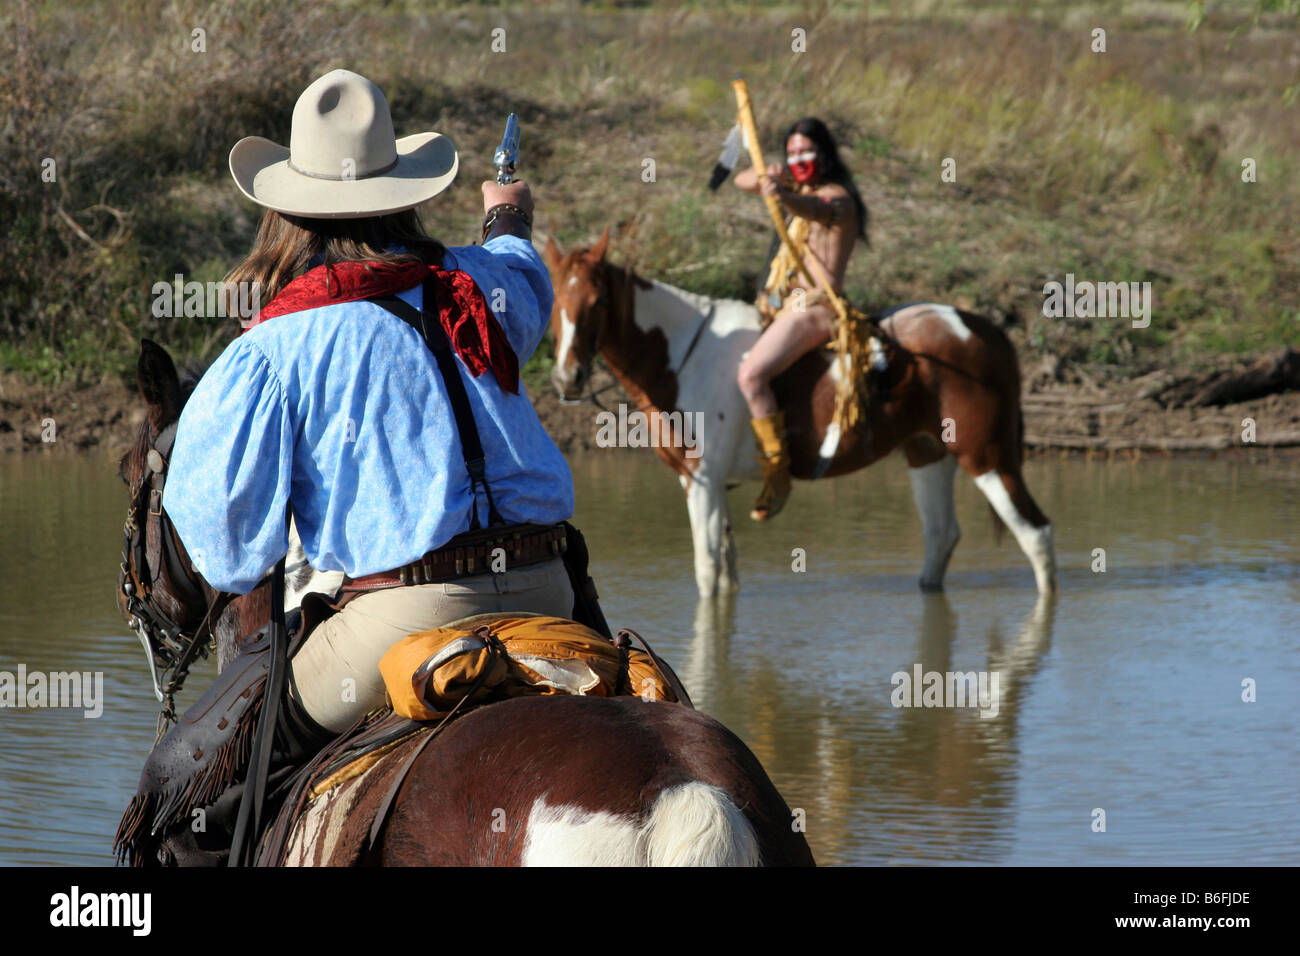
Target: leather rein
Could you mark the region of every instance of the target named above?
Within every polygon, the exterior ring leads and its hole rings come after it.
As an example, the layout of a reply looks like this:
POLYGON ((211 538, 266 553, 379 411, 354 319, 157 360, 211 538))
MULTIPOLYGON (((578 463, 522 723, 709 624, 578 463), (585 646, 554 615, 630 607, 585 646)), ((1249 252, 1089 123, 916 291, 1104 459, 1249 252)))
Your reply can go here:
MULTIPOLYGON (((716 311, 716 301, 711 300, 708 310, 701 316, 678 367, 669 372, 679 377, 692 355, 705 330, 711 322, 716 311)), ((619 386, 618 380, 573 399, 560 398, 560 405, 574 405, 589 401, 601 410, 610 411, 596 397, 604 392, 619 386)), ((631 267, 624 267, 627 274, 626 295, 628 313, 631 315, 633 297, 632 284, 635 280, 631 267)), ((608 311, 610 300, 607 280, 602 285, 594 305, 598 308, 603 307, 608 311)), ((597 341, 597 350, 599 353, 599 335, 597 341)))
POLYGON ((213 625, 237 595, 216 591, 210 601, 204 597, 203 582, 182 557, 182 547, 174 526, 161 504, 168 457, 173 449, 177 424, 172 422, 149 443, 144 471, 131 487, 129 504, 123 530, 123 548, 119 582, 129 620, 128 625, 135 631, 145 651, 155 694, 162 706, 158 721, 158 739, 176 720, 174 697, 179 693, 195 660, 207 657, 215 648, 213 625), (178 621, 154 602, 154 592, 164 569, 168 578, 169 592, 180 608, 207 608, 201 617, 197 610, 178 621), (147 526, 149 517, 157 517, 160 552, 156 567, 149 562, 147 526))
MULTIPOLYGON (((603 411, 609 411, 597 396, 616 387, 620 384, 617 380, 597 389, 590 390, 585 394, 572 399, 568 399, 561 396, 558 401, 562 405, 577 405, 588 401, 603 411)), ((603 283, 599 292, 594 307, 608 309, 610 300, 607 285, 603 283)), ((600 340, 598 331, 595 350, 599 355, 600 340)), ((592 361, 597 357, 593 354, 592 361)), ((598 329, 604 327, 598 325, 598 329)))

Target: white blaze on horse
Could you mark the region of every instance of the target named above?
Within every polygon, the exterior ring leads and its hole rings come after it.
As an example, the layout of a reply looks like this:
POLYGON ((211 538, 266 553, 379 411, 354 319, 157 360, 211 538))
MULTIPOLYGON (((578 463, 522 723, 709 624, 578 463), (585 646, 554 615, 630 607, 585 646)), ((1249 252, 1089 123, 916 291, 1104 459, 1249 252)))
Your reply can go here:
MULTIPOLYGON (((896 309, 880 321, 889 365, 858 426, 843 435, 832 423, 840 364, 821 348, 803 357, 772 383, 786 418, 794 478, 835 477, 868 466, 900 447, 909 463, 914 496, 922 521, 925 555, 919 586, 938 591, 959 536, 952 485, 958 465, 970 474, 1029 559, 1041 594, 1056 591, 1052 526, 1029 493, 1022 475, 1023 445, 1019 368, 1013 345, 992 320, 945 305, 918 304, 896 309)), ((758 477, 748 410, 736 381, 738 365, 761 333, 760 314, 751 304, 733 300, 714 300, 642 278, 607 261, 608 228, 594 247, 563 254, 550 238, 544 250, 556 293, 551 325, 557 347, 552 382, 566 401, 584 398, 597 353, 644 413, 701 412, 698 457, 684 455, 682 447, 655 450, 679 475, 686 494, 694 545, 696 583, 702 596, 737 589, 736 553, 726 495, 729 483, 758 477)))

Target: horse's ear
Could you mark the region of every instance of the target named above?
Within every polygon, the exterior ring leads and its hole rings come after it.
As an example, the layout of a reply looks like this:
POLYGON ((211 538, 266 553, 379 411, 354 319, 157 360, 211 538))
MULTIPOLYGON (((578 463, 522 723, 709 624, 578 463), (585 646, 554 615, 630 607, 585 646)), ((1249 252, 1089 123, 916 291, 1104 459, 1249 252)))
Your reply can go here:
POLYGON ((149 407, 150 422, 156 433, 178 418, 182 406, 179 378, 173 361, 165 349, 151 340, 142 338, 140 355, 137 367, 137 382, 141 395, 149 407))
POLYGON ((589 256, 593 262, 600 262, 604 260, 607 250, 610 234, 610 227, 606 226, 600 238, 590 251, 589 256))
POLYGON ((544 260, 549 267, 554 270, 558 270, 562 260, 563 256, 562 252, 551 236, 548 235, 543 252, 543 256, 544 260))

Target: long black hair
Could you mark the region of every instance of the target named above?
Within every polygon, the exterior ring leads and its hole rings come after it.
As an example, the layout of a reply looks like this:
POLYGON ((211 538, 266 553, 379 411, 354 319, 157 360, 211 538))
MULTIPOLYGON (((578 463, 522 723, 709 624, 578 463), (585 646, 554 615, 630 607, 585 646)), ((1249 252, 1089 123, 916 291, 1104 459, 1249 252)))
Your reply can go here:
POLYGON ((815 117, 804 117, 789 127, 782 140, 782 150, 786 147, 791 136, 798 134, 808 137, 816 146, 819 158, 819 172, 823 180, 839 184, 847 190, 856 208, 859 228, 858 235, 865 239, 868 214, 852 176, 840 157, 835 139, 823 121, 815 117))

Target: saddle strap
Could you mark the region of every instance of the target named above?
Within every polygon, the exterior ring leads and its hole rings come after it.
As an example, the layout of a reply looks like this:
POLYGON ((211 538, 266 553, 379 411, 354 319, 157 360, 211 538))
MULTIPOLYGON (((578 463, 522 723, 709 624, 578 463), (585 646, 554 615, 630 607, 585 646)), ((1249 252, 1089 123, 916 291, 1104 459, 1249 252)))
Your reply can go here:
POLYGON ((378 807, 367 838, 363 858, 369 857, 377 848, 398 793, 405 781, 416 761, 430 742, 437 736, 442 728, 442 722, 436 727, 413 750, 396 775, 378 807))
MULTIPOLYGON (((490 665, 484 668, 475 683, 431 731, 425 739, 416 746, 394 778, 377 809, 366 843, 364 856, 369 856, 377 847, 398 794, 415 763, 429 743, 459 714, 466 702, 476 695, 493 669, 490 665)), ((482 625, 475 630, 475 634, 483 639, 486 648, 495 656, 503 656, 505 652, 503 644, 492 634, 489 625, 482 625)))
POLYGON ((634 642, 640 645, 641 649, 648 655, 663 676, 676 697, 678 702, 691 709, 695 709, 692 701, 684 686, 671 667, 661 658, 654 651, 640 634, 629 628, 621 628, 617 636, 616 645, 621 648, 628 648, 634 642))

